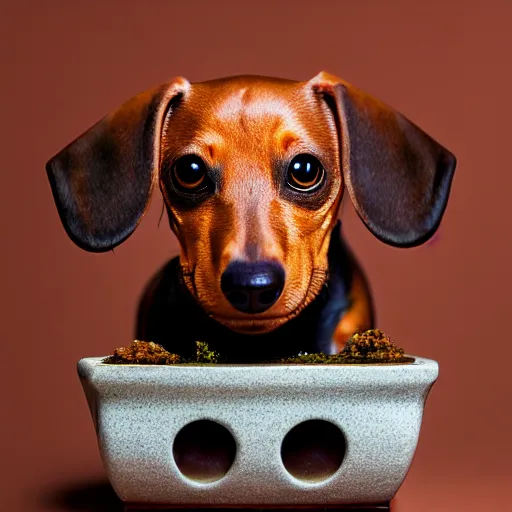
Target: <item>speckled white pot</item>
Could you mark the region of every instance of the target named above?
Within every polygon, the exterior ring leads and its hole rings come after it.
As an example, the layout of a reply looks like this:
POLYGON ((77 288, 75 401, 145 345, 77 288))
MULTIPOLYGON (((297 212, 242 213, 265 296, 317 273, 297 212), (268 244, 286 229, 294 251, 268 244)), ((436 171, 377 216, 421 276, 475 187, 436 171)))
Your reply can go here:
MULTIPOLYGON (((118 496, 126 503, 209 506, 378 504, 390 502, 405 478, 417 445, 425 400, 438 375, 438 363, 418 357, 413 364, 403 365, 278 366, 222 365, 211 367, 174 366, 104 365, 99 358, 85 358, 78 363, 79 373, 95 423, 101 454, 111 483, 118 496), (211 420, 223 426, 232 434, 234 459, 230 468, 209 479, 180 470, 176 458, 181 441, 175 441, 178 431, 196 420, 211 420), (298 478, 290 473, 283 462, 290 449, 281 452, 284 438, 293 427, 309 420, 325 420, 337 432, 341 431, 346 444, 341 466, 330 476, 325 476, 314 462, 314 447, 310 466, 303 450, 296 459, 305 472, 298 478)), ((313 429, 301 442, 324 441, 336 452, 338 445, 319 429, 316 436, 313 429)), ((297 470, 287 462, 288 469, 298 476, 297 470)), ((301 447, 291 441, 292 449, 301 447)))

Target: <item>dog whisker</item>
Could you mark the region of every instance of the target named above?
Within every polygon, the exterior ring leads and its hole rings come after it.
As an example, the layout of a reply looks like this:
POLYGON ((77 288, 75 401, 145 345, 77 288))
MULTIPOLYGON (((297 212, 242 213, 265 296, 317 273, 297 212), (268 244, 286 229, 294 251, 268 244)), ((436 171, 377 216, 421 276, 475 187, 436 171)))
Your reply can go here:
POLYGON ((163 202, 162 205, 160 216, 159 219, 157 226, 157 228, 159 228, 164 214, 165 209, 165 205, 163 202))

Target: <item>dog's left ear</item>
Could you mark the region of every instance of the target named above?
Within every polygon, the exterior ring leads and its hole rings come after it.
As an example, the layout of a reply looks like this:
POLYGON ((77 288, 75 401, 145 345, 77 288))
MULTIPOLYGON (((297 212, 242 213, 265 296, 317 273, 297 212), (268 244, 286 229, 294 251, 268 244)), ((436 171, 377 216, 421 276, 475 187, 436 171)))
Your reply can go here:
POLYGON ((456 157, 401 114, 342 80, 326 73, 321 73, 310 81, 314 91, 323 95, 337 118, 340 143, 340 157, 346 186, 356 210, 366 225, 375 236, 384 242, 395 246, 410 247, 422 244, 434 234, 439 225, 446 206, 456 163, 456 157))
POLYGON ((92 252, 104 252, 118 245, 131 235, 145 213, 149 204, 152 189, 158 178, 162 124, 166 113, 174 99, 185 93, 190 85, 186 79, 179 77, 167 84, 136 96, 93 126, 49 161, 46 168, 59 214, 68 235, 79 247, 92 252))

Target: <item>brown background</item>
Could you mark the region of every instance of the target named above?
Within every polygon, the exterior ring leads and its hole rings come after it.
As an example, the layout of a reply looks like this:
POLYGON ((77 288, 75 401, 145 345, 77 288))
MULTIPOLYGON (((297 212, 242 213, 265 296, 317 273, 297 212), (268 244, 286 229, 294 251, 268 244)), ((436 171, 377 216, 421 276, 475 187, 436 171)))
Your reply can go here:
POLYGON ((193 81, 247 72, 307 80, 323 68, 341 76, 397 108, 452 150, 459 160, 453 191, 438 237, 426 246, 409 250, 390 249, 371 236, 347 204, 344 215, 347 237, 367 270, 377 298, 379 325, 409 352, 439 360, 441 375, 428 401, 421 438, 414 464, 399 494, 396 509, 400 512, 435 510, 509 510, 508 491, 512 482, 511 329, 512 244, 510 233, 512 174, 510 163, 512 8, 511 1, 394 1, 168 2, 38 2, 2 2, 1 23, 1 150, 2 287, 1 394, 1 503, 4 510, 100 510, 114 510, 99 457, 93 428, 74 367, 80 357, 105 354, 131 340, 135 308, 140 290, 153 271, 178 249, 165 221, 157 230, 161 201, 159 196, 136 234, 112 254, 94 255, 82 252, 67 238, 58 218, 43 168, 46 160, 99 118, 136 93, 180 74, 193 81))

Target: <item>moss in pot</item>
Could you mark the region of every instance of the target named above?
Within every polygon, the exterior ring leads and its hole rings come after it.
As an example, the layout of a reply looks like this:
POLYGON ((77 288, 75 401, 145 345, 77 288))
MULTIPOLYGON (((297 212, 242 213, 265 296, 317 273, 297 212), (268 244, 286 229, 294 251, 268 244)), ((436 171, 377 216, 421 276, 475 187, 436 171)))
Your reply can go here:
MULTIPOLYGON (((404 350, 395 346, 391 339, 381 329, 373 329, 360 333, 356 333, 350 338, 341 352, 333 355, 326 355, 322 353, 300 353, 291 357, 262 362, 262 364, 301 364, 305 365, 332 364, 405 364, 414 362, 414 358, 404 356, 404 350)), ((177 354, 166 351, 161 345, 151 342, 135 340, 127 347, 115 348, 114 354, 102 360, 106 364, 168 365, 210 365, 223 363, 221 356, 216 352, 210 350, 207 343, 196 341, 196 356, 192 359, 186 359, 177 354)))

